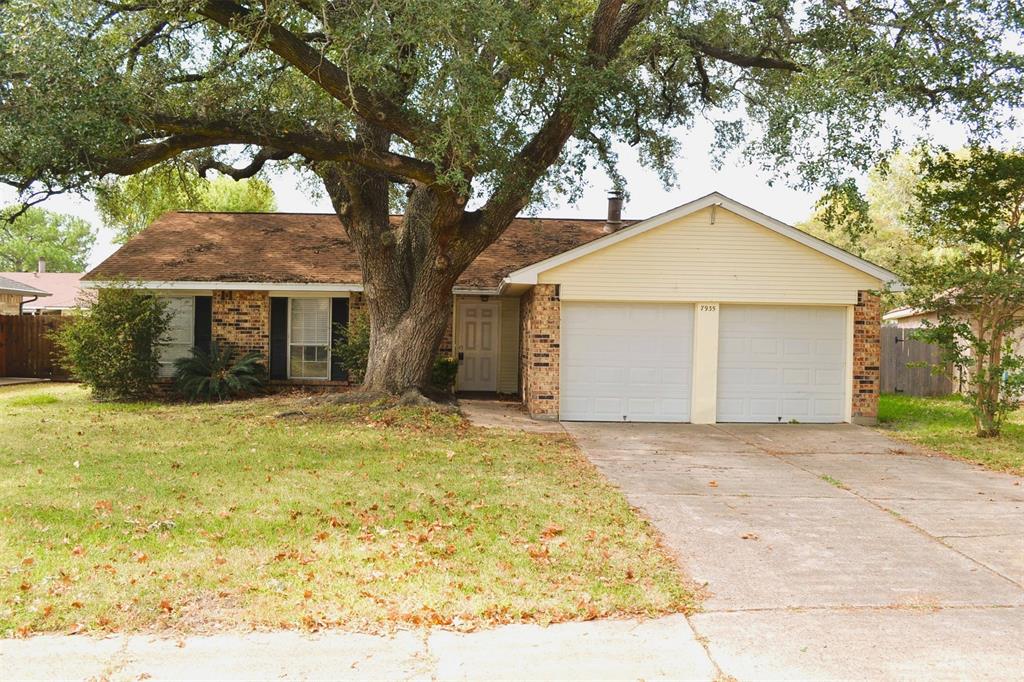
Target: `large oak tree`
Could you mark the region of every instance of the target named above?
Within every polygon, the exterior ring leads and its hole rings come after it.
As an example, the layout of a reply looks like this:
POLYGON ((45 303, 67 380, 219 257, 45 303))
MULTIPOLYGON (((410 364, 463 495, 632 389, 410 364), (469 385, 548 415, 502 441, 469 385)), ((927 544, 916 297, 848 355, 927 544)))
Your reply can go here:
POLYGON ((470 262, 501 234, 516 214, 551 193, 577 190, 580 171, 591 162, 604 164, 616 182, 614 143, 638 146, 641 159, 670 180, 678 143, 674 132, 702 117, 714 121, 722 148, 740 148, 771 167, 786 167, 808 182, 838 182, 843 169, 868 167, 893 142, 883 134, 893 117, 936 115, 962 122, 981 137, 998 125, 996 114, 1020 104, 1022 59, 1016 52, 1024 19, 1017 0, 827 0, 820 2, 755 0, 0 0, 0 178, 18 188, 27 203, 59 191, 88 190, 102 175, 132 175, 161 163, 187 164, 240 178, 253 176, 270 163, 295 165, 316 178, 333 203, 361 260, 373 337, 364 385, 375 391, 399 392, 424 385, 447 316, 453 283, 470 262), (387 214, 397 195, 405 215, 393 223, 387 214))

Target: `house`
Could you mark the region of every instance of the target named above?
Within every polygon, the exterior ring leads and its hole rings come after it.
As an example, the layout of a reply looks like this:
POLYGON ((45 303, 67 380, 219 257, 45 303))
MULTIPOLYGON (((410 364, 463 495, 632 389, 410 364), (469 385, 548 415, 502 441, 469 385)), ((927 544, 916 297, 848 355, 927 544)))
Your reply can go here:
POLYGON ((68 314, 81 303, 80 281, 84 273, 63 273, 47 272, 45 260, 40 259, 36 272, 0 272, 0 276, 45 292, 46 297, 28 300, 23 302, 21 309, 23 314, 48 314, 61 315, 68 314))
MULTIPOLYGON (((441 352, 456 352, 460 361, 456 388, 461 391, 518 394, 532 416, 568 420, 691 422, 858 422, 875 420, 879 388, 880 312, 877 291, 896 282, 893 274, 716 192, 648 219, 631 223, 619 220, 619 200, 611 200, 607 220, 519 219, 465 271, 455 287, 450 329, 441 352)), ((331 363, 332 322, 343 322, 364 303, 358 259, 335 215, 178 213, 163 216, 84 277, 91 287, 124 278, 171 298, 175 333, 165 353, 167 362, 212 339, 266 355, 273 379, 296 384, 344 383, 344 374, 331 363)))
POLYGON ((22 307, 27 301, 32 302, 40 298, 50 296, 48 292, 4 276, 8 273, 0 273, 0 315, 22 315, 22 307))

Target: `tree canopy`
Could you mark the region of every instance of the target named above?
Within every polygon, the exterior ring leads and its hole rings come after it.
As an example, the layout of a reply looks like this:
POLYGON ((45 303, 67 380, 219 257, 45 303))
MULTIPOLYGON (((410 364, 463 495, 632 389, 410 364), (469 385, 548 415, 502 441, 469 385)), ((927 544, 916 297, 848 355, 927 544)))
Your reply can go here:
POLYGON ((220 174, 208 180, 189 168, 172 165, 162 164, 136 175, 101 182, 96 189, 96 207, 105 225, 116 232, 115 241, 123 243, 146 227, 163 213, 175 210, 242 212, 266 212, 276 210, 276 202, 272 188, 264 180, 257 178, 234 180, 220 174))
POLYGON ((471 0, 312 1, 152 0, 137 3, 67 0, 11 0, 0 22, 3 176, 20 188, 32 179, 45 188, 76 187, 103 173, 128 174, 184 153, 212 168, 234 154, 227 145, 249 145, 256 166, 273 158, 350 162, 412 181, 436 183, 494 198, 488 209, 529 189, 520 178, 524 161, 556 183, 592 155, 610 161, 612 139, 640 146, 645 160, 670 177, 677 142, 669 130, 707 114, 718 120, 723 145, 742 145, 771 163, 799 159, 805 176, 825 180, 848 163, 875 161, 889 114, 932 112, 956 118, 979 130, 992 126, 994 108, 1019 104, 1021 56, 1004 46, 1024 22, 1017 2, 873 2, 679 2, 547 0, 527 3, 471 0), (364 119, 396 138, 389 150, 371 150, 354 129, 364 119), (545 164, 533 161, 546 140, 574 136, 571 148, 545 164), (742 112, 754 125, 738 123, 742 112))
MULTIPOLYGON (((36 207, 24 212, 12 221, 5 221, 0 216, 0 271, 34 271, 40 258, 45 259, 49 270, 57 272, 82 272, 86 267, 90 251, 95 241, 95 235, 90 224, 81 218, 49 211, 36 207)), ((16 208, 0 209, 0 215, 16 212, 16 208)))
POLYGON ((426 383, 453 283, 474 258, 499 236, 518 212, 554 192, 577 193, 581 168, 599 162, 618 185, 614 142, 629 144, 669 182, 680 145, 676 132, 700 118, 714 121, 720 149, 738 149, 776 173, 793 171, 805 183, 839 184, 851 167, 866 169, 901 141, 890 133, 893 119, 935 116, 958 121, 980 139, 997 132, 1024 97, 1020 44, 1024 12, 1016 0, 914 0, 820 1, 750 0, 303 0, 8 0, 0 17, 0 180, 16 187, 27 203, 67 190, 91 189, 102 175, 132 175, 171 159, 238 178, 252 177, 269 163, 289 163, 315 177, 330 197, 362 262, 373 341, 366 382, 393 391, 426 383), (388 220, 389 199, 395 184, 407 191, 404 220, 388 220))

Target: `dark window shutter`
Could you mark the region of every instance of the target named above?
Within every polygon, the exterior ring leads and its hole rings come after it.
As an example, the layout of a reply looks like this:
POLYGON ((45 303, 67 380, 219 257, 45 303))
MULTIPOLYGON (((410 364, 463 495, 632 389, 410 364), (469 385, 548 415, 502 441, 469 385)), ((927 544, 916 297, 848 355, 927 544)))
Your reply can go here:
POLYGON ((212 334, 212 296, 196 296, 194 300, 194 347, 198 350, 208 353, 210 351, 212 334))
POLYGON ((270 379, 287 379, 288 342, 288 299, 280 297, 270 297, 271 306, 270 315, 270 379))
MULTIPOLYGON (((344 340, 349 319, 349 298, 332 298, 331 305, 332 328, 331 333, 331 347, 344 340)), ((340 359, 332 354, 331 373, 331 379, 337 381, 346 380, 348 376, 347 370, 342 366, 340 359)))

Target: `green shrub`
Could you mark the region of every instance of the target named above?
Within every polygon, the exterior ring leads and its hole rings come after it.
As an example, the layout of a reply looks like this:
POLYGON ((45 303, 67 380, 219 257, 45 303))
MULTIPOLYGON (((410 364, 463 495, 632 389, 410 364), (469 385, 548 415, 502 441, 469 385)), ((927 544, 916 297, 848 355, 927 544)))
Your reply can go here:
POLYGON ((433 387, 448 392, 453 390, 458 370, 458 362, 455 358, 449 357, 439 357, 435 362, 431 374, 431 383, 433 387))
POLYGON ((214 341, 208 351, 193 348, 190 357, 175 360, 175 389, 189 401, 221 401, 250 395, 259 391, 266 383, 266 369, 259 353, 250 352, 237 359, 235 350, 231 348, 220 348, 214 341))
POLYGON ((364 378, 368 361, 370 334, 369 316, 363 311, 357 311, 351 315, 347 326, 337 325, 344 332, 343 339, 334 345, 332 351, 342 366, 348 373, 349 381, 354 384, 361 384, 364 378))
POLYGON ((150 396, 159 370, 160 341, 168 332, 169 320, 166 301, 122 283, 102 290, 90 308, 77 313, 73 319, 55 332, 53 336, 65 366, 71 371, 72 375, 90 388, 97 399, 116 401, 143 399, 150 396))

